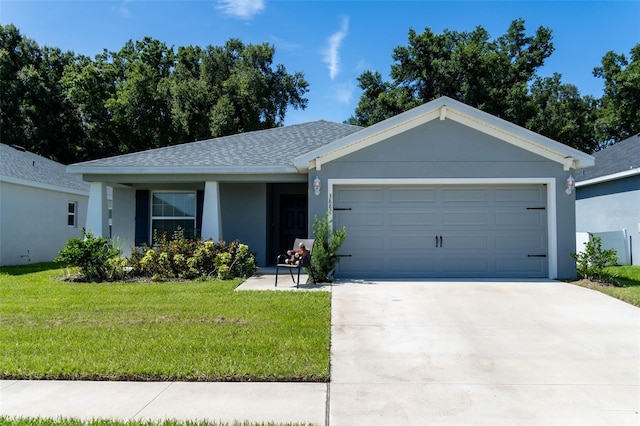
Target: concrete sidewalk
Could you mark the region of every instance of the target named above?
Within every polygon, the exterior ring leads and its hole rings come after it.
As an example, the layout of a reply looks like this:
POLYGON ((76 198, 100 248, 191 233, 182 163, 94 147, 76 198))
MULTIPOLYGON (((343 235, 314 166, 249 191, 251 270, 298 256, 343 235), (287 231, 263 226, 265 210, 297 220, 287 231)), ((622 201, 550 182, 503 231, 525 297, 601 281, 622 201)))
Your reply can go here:
POLYGON ((0 381, 0 415, 13 417, 77 418, 87 420, 98 418, 117 420, 156 420, 173 419, 185 421, 207 420, 231 423, 237 420, 258 422, 271 421, 283 423, 297 422, 324 425, 327 411, 327 384, 313 383, 196 383, 174 382, 98 382, 76 381, 9 381, 0 381))

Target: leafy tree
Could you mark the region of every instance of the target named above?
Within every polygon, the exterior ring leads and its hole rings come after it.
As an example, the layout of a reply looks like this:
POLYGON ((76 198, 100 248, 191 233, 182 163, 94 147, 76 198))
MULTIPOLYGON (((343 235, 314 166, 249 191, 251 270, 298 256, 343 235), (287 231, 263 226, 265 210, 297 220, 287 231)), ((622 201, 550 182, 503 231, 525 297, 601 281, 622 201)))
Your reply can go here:
POLYGON ((70 52, 64 52, 56 48, 41 47, 34 41, 22 36, 14 25, 0 26, 0 102, 0 142, 7 144, 18 144, 32 151, 61 162, 67 161, 74 158, 74 142, 81 131, 73 110, 73 106, 68 100, 60 83, 64 68, 73 60, 74 55, 70 52))
POLYGON ((609 51, 602 59, 602 66, 594 68, 594 76, 604 79, 604 94, 600 102, 599 115, 597 122, 599 136, 603 146, 613 142, 617 142, 640 132, 640 44, 636 44, 631 50, 629 61, 625 55, 609 51))
POLYGON ((264 129, 282 125, 288 107, 305 109, 308 84, 300 72, 289 74, 283 65, 273 63, 275 48, 269 44, 247 45, 233 38, 223 46, 201 48, 196 46, 179 47, 177 51, 158 40, 148 37, 140 41, 129 41, 117 52, 104 51, 93 59, 55 48, 43 47, 23 36, 14 25, 0 26, 0 142, 8 144, 19 144, 32 151, 63 163, 69 163, 248 131, 264 129))
POLYGON ((514 20, 505 34, 492 42, 485 28, 478 26, 473 32, 459 32, 446 30, 441 34, 436 34, 427 27, 421 35, 411 28, 408 38, 408 46, 395 47, 392 57, 395 62, 391 67, 392 83, 383 83, 378 73, 365 72, 358 80, 363 93, 354 117, 348 119, 351 124, 367 126, 396 114, 399 109, 403 111, 441 96, 448 96, 523 126, 529 117, 526 108, 529 82, 533 79, 537 70, 554 51, 550 29, 539 27, 534 36, 526 36, 524 20, 514 20))
POLYGON ((595 133, 596 107, 596 100, 591 97, 581 97, 576 86, 568 84, 562 84, 560 75, 555 73, 553 77, 545 78, 537 77, 531 86, 529 100, 530 111, 531 115, 525 124, 527 128, 532 129, 541 134, 568 145, 586 152, 593 152, 600 146, 595 133))

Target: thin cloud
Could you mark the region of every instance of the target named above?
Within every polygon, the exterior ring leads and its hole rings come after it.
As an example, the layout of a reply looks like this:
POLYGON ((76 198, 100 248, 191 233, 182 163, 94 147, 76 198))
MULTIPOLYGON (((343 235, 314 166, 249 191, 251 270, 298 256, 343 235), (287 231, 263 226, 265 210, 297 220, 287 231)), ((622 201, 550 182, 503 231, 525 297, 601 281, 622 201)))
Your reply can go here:
POLYGON ((264 10, 265 6, 264 0, 219 0, 216 8, 222 11, 225 15, 246 20, 250 20, 257 14, 264 10))
POLYGON ((343 18, 340 30, 331 35, 328 40, 328 45, 324 52, 324 57, 323 61, 328 65, 330 78, 333 80, 338 74, 340 70, 340 63, 339 50, 344 39, 348 32, 349 18, 343 18))
POLYGON ((340 84, 333 88, 333 92, 331 98, 336 101, 343 104, 349 104, 352 102, 355 89, 354 85, 351 81, 345 82, 347 83, 340 84))
POLYGON ((131 10, 130 12, 129 5, 131 4, 131 0, 126 0, 122 1, 117 9, 117 11, 121 16, 122 17, 126 19, 130 18, 132 15, 131 10))

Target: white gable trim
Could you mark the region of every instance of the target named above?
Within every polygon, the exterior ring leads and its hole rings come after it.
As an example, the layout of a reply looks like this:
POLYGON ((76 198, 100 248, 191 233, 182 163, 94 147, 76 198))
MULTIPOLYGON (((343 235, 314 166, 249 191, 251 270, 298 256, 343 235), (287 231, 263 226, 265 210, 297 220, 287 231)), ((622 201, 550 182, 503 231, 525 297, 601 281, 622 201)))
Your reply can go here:
POLYGON ((325 146, 295 158, 293 163, 299 171, 303 172, 313 168, 320 170, 323 164, 355 152, 436 119, 442 120, 449 119, 489 135, 563 165, 564 170, 583 168, 593 166, 594 162, 594 157, 504 120, 449 98, 442 97, 388 119, 338 140, 325 146))
POLYGON ((535 184, 546 184, 547 210, 547 221, 548 269, 549 279, 558 279, 558 254, 557 221, 556 178, 436 178, 353 178, 327 179, 327 202, 331 223, 333 225, 333 212, 334 186, 341 185, 453 185, 489 185, 506 184, 510 185, 535 184))

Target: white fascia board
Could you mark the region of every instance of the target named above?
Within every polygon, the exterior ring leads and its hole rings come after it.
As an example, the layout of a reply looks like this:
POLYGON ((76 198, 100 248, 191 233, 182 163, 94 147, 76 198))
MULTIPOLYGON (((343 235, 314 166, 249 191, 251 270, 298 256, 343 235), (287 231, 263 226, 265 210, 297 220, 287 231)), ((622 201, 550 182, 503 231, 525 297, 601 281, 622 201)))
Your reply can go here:
POLYGON ((582 181, 576 182, 574 186, 579 187, 586 186, 605 182, 615 180, 621 179, 635 175, 640 174, 640 168, 635 168, 637 169, 632 169, 621 172, 615 173, 594 178, 582 181))
POLYGON ((56 185, 44 183, 23 179, 6 176, 0 176, 0 182, 10 183, 12 184, 34 188, 58 192, 89 197, 89 188, 85 191, 77 189, 56 185))

